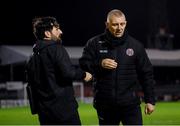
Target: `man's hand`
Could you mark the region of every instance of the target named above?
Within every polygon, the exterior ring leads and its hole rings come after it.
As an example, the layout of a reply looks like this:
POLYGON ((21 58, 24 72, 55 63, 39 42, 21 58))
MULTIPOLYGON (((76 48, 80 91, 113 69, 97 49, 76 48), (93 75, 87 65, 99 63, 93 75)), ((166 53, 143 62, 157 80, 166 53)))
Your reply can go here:
POLYGON ((84 81, 88 82, 88 81, 92 80, 92 75, 88 72, 86 72, 86 78, 85 76, 84 81))
POLYGON ((149 115, 155 110, 155 106, 150 103, 147 103, 145 106, 145 111, 144 109, 146 116, 148 114, 149 115))
POLYGON ((117 62, 115 62, 115 60, 107 58, 105 59, 103 59, 101 63, 102 67, 108 69, 115 69, 117 66, 117 62))

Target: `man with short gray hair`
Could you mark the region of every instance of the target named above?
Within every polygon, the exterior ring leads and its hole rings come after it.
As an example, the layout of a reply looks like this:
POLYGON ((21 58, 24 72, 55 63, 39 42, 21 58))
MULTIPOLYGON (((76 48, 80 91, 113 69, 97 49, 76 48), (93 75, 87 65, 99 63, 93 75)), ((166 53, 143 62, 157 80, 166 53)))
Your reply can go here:
POLYGON ((121 121, 123 125, 142 125, 142 115, 140 105, 141 101, 137 93, 137 88, 140 84, 144 93, 145 109, 145 114, 151 114, 154 110, 155 106, 154 85, 153 72, 153 68, 143 46, 140 42, 129 35, 126 28, 127 21, 125 16, 123 12, 116 9, 109 12, 107 16, 106 27, 105 32, 90 39, 88 41, 84 49, 83 54, 79 61, 82 68, 87 71, 94 75, 94 106, 97 111, 100 126, 101 125, 119 125, 121 121))

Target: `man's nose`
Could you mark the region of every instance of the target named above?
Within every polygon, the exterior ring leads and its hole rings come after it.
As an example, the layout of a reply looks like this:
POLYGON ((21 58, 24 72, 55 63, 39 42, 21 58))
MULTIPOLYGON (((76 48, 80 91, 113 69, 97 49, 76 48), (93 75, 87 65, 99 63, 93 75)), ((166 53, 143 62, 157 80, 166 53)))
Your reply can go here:
POLYGON ((118 24, 118 29, 121 29, 122 28, 121 24, 118 24))
POLYGON ((59 30, 60 34, 63 34, 62 30, 60 28, 59 30))

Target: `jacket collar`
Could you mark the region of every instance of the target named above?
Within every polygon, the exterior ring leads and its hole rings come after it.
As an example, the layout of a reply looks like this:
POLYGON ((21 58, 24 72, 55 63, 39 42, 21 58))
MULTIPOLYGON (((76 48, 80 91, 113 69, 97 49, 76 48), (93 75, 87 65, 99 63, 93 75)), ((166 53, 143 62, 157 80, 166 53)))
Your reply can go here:
POLYGON ((115 47, 116 46, 123 45, 127 38, 128 34, 127 30, 125 30, 123 36, 118 38, 113 36, 107 28, 105 31, 105 33, 104 31, 106 41, 112 46, 115 47))
POLYGON ((35 52, 40 51, 48 46, 57 44, 61 44, 61 42, 58 42, 50 40, 37 40, 33 47, 33 51, 35 52))

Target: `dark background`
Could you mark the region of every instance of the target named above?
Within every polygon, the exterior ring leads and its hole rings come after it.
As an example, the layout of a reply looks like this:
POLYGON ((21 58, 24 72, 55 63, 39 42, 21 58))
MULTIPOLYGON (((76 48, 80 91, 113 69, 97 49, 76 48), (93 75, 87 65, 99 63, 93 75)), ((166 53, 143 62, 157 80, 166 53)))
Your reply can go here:
POLYGON ((122 10, 125 14, 128 22, 127 27, 130 34, 142 42, 146 47, 147 35, 149 34, 153 34, 158 30, 159 25, 164 24, 168 26, 170 32, 175 35, 174 42, 175 48, 180 48, 180 39, 179 35, 180 29, 180 17, 179 15, 180 9, 178 0, 128 0, 70 0, 45 0, 43 1, 33 0, 30 1, 4 1, 0 6, 0 16, 1 14, 0 23, 0 41, 1 45, 32 45, 34 41, 34 37, 32 33, 32 18, 40 16, 53 16, 57 18, 60 24, 61 28, 63 32, 63 44, 66 46, 84 46, 87 40, 91 37, 104 31, 105 27, 106 16, 109 11, 116 8, 122 10))
MULTIPOLYGON (((129 34, 133 36, 144 44, 145 47, 147 47, 147 36, 156 34, 160 25, 166 25, 171 33, 173 33, 175 37, 174 40, 174 49, 180 49, 180 17, 179 13, 180 11, 179 0, 40 0, 23 0, 8 0, 4 1, 1 1, 0 8, 0 45, 31 45, 34 43, 35 39, 32 32, 32 19, 39 16, 53 16, 57 18, 60 24, 60 26, 63 32, 63 45, 68 46, 84 46, 88 39, 104 31, 105 27, 106 16, 108 12, 112 9, 118 9, 122 10, 125 14, 128 22, 127 27, 129 34)), ((171 93, 172 96, 176 96, 176 100, 180 99, 179 89, 180 81, 179 77, 180 73, 180 66, 154 66, 154 77, 157 83, 156 90, 157 99, 162 98, 162 95, 171 93)), ((8 81, 21 81, 26 82, 24 75, 25 66, 25 62, 21 62, 23 63, 0 65, 0 82, 6 83, 8 81)))

